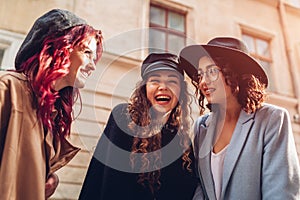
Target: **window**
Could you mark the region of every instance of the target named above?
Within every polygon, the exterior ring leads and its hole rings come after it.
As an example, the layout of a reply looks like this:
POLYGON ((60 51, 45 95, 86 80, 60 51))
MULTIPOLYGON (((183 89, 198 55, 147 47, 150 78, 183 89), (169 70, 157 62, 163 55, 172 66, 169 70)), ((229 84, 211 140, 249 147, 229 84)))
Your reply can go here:
POLYGON ((178 53, 185 46, 186 22, 185 13, 176 12, 170 9, 159 6, 154 5, 150 5, 150 16, 149 47, 149 53, 156 52, 163 52, 170 51, 168 52, 178 53))
POLYGON ((265 71, 268 77, 269 81, 268 90, 273 91, 274 91, 274 87, 272 79, 272 73, 271 69, 272 65, 272 59, 270 49, 270 42, 267 40, 253 36, 249 34, 242 34, 242 38, 243 40, 246 44, 249 50, 250 55, 252 56, 261 64, 265 71))
MULTIPOLYGON (((1 66, 3 58, 5 49, 1 49, 0 47, 0 66, 1 66)), ((1 70, 1 67, 0 68, 1 70)))
POLYGON ((0 70, 7 69, 13 69, 14 67, 14 62, 15 56, 18 50, 18 49, 22 42, 25 36, 11 32, 10 31, 0 30, 0 70))
POLYGON ((293 6, 298 7, 296 8, 300 8, 300 0, 289 0, 289 3, 293 6))

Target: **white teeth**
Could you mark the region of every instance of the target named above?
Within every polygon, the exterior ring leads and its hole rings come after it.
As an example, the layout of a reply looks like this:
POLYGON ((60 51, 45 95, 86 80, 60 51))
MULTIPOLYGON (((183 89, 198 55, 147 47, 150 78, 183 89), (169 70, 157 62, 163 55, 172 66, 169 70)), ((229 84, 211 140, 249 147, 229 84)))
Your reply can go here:
POLYGON ((169 98, 169 96, 168 96, 160 95, 162 96, 157 96, 157 98, 169 98))
POLYGON ((170 97, 169 96, 161 95, 159 96, 154 97, 157 99, 155 100, 168 101, 170 100, 170 97))
POLYGON ((82 75, 87 78, 89 76, 87 72, 82 71, 82 75))
POLYGON ((215 91, 215 89, 207 89, 205 92, 209 94, 215 91))

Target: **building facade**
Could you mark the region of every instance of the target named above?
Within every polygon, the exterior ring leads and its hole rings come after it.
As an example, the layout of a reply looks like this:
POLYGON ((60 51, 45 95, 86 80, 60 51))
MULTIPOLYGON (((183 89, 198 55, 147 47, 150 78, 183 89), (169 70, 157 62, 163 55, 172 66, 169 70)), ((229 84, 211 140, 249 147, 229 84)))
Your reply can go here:
MULTIPOLYGON (((96 28, 102 30, 104 35, 104 54, 95 72, 88 81, 85 89, 81 90, 82 102, 82 109, 80 113, 80 103, 76 104, 74 112, 77 117, 73 124, 70 140, 82 149, 78 155, 65 167, 58 171, 60 182, 59 187, 51 199, 77 199, 89 162, 99 138, 103 131, 111 109, 118 103, 127 102, 136 82, 140 80, 140 63, 151 52, 166 50, 177 54, 184 45, 206 43, 215 36, 233 36, 242 39, 249 47, 251 55, 261 62, 267 73, 270 80, 268 102, 284 107, 289 111, 298 152, 300 156, 300 32, 300 0, 143 0, 87 0, 83 1, 75 0, 0 0, 0 65, 1 69, 13 68, 15 55, 26 34, 36 18, 52 8, 58 8, 70 10, 85 19, 96 28)), ((193 105, 194 119, 198 114, 199 110, 193 105)), ((191 94, 194 88, 191 86, 191 94)))

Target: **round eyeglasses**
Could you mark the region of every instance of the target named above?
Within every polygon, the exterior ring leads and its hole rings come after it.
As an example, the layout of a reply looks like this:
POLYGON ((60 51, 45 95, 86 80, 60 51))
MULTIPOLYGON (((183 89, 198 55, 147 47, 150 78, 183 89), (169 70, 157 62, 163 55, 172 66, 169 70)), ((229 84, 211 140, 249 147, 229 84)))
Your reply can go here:
POLYGON ((203 71, 198 71, 197 77, 198 83, 200 83, 203 79, 205 75, 205 78, 211 82, 213 82, 217 80, 219 76, 219 72, 221 72, 221 68, 220 70, 216 65, 215 67, 211 67, 206 70, 205 72, 203 71))

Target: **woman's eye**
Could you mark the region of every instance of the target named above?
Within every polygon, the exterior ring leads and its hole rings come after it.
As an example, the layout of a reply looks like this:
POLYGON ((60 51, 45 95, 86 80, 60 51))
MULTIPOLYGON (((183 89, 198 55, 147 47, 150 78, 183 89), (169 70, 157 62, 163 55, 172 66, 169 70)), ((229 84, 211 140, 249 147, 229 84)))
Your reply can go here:
POLYGON ((178 84, 178 81, 176 80, 170 80, 169 83, 176 84, 178 84))
POLYGON ((84 53, 90 56, 91 54, 92 56, 92 52, 90 50, 86 50, 84 53))
POLYGON ((210 74, 214 75, 218 73, 218 69, 213 68, 213 69, 210 70, 210 74))
POLYGON ((93 57, 93 53, 90 49, 87 49, 83 50, 83 52, 88 58, 92 59, 93 57))
POLYGON ((157 83, 160 81, 157 79, 150 79, 150 82, 157 83))

